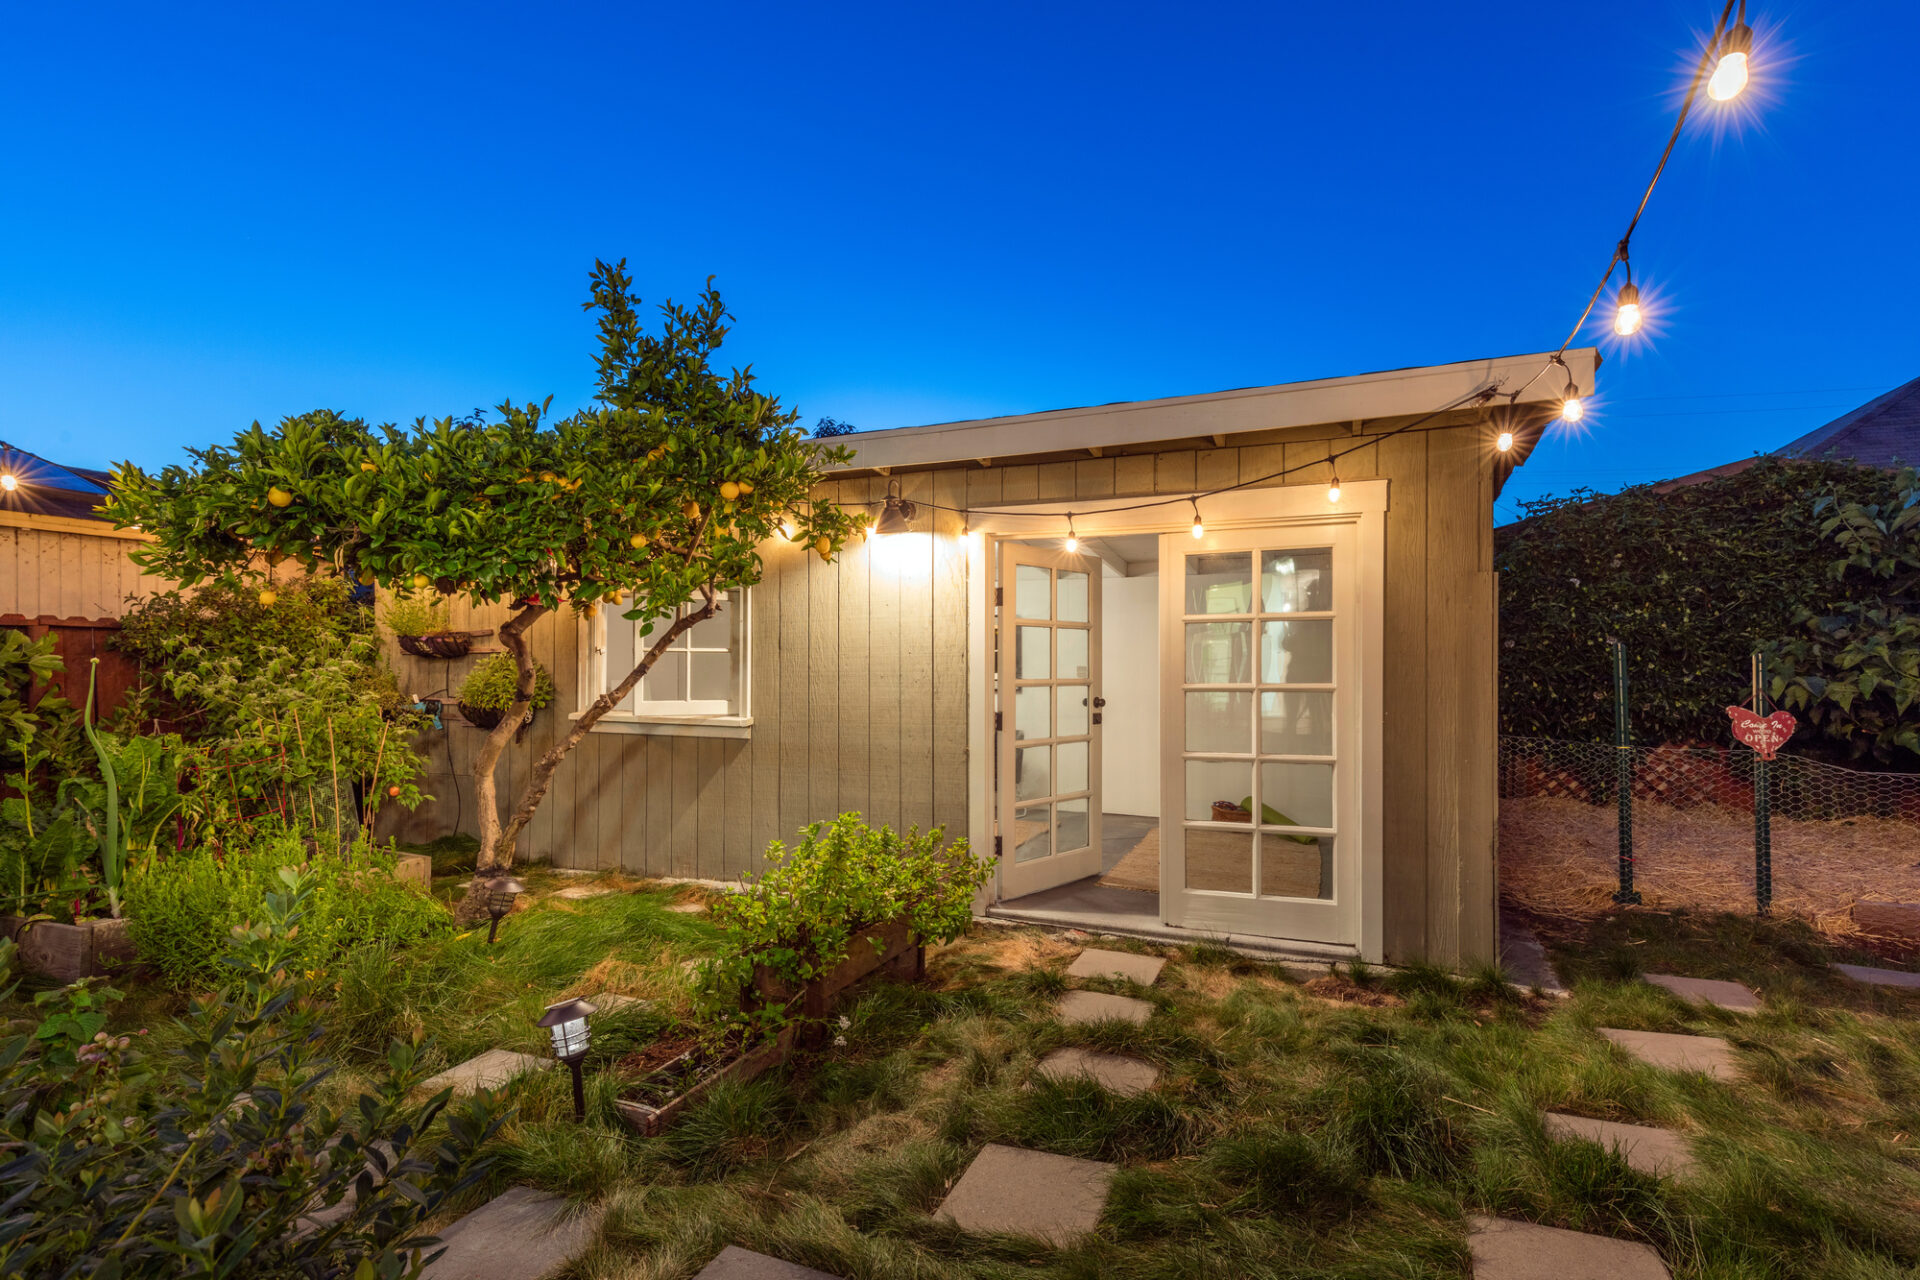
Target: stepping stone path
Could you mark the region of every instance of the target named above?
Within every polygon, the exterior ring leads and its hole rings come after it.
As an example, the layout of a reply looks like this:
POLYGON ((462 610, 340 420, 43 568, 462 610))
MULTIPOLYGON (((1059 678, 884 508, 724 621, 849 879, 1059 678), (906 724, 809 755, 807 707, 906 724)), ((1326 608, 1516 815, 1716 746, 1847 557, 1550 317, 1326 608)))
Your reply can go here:
POLYGON ((529 1071, 549 1069, 553 1064, 554 1059, 496 1048, 447 1069, 422 1083, 417 1089, 430 1095, 451 1086, 456 1096, 500 1088, 516 1077, 529 1071))
POLYGON ((1695 1163, 1688 1140, 1677 1132, 1655 1127, 1633 1125, 1549 1112, 1543 1115, 1544 1126, 1549 1137, 1557 1141, 1584 1140, 1615 1150, 1630 1167, 1653 1176, 1679 1176, 1692 1170, 1695 1163))
POLYGON ((1062 1248, 1093 1230, 1105 1206, 1115 1165, 1004 1146, 987 1144, 944 1200, 936 1215, 970 1232, 1013 1234, 1037 1238, 1062 1248))
POLYGON ((1672 1280, 1657 1252, 1643 1244, 1500 1218, 1477 1217, 1470 1220, 1469 1244, 1474 1280, 1672 1280))
POLYGON ((437 1233, 447 1251, 422 1272, 423 1280, 538 1280, 562 1268, 585 1252, 599 1230, 602 1209, 571 1213, 567 1200, 526 1187, 515 1187, 437 1233))
POLYGON ((1137 1025, 1143 1025, 1151 1015, 1153 1007, 1149 1002, 1133 998, 1077 990, 1067 992, 1061 999, 1057 1007, 1057 1014, 1062 1022, 1070 1024, 1090 1023, 1118 1019, 1137 1025))
POLYGON ((1083 951, 1066 972, 1070 978, 1107 978, 1132 981, 1144 986, 1153 985, 1167 961, 1161 958, 1089 948, 1083 951))
POLYGON ((840 1280, 827 1273, 729 1245, 695 1276, 693 1280, 840 1280))
POLYGON ((1665 974, 1645 974, 1644 981, 1663 988, 1690 1002, 1702 1002, 1735 1012, 1755 1012, 1761 1007, 1758 995, 1744 985, 1728 981, 1699 979, 1665 974))
POLYGON ((556 891, 553 896, 560 899, 578 900, 607 895, 617 891, 611 887, 598 885, 575 885, 556 891))
POLYGON ((621 993, 603 992, 586 997, 587 1001, 594 1005, 597 1013, 615 1013, 636 1006, 643 1008, 650 1007, 650 1001, 621 993))
POLYGON ((1714 1079, 1733 1080, 1739 1073, 1730 1045, 1723 1038, 1601 1028, 1600 1033, 1629 1054, 1657 1068, 1674 1071, 1699 1071, 1714 1079))
POLYGON ((670 913, 690 914, 703 913, 707 909, 704 903, 697 902, 683 902, 668 905, 665 909, 670 913))
POLYGON ((1920 973, 1846 964, 1835 964, 1833 968, 1847 977, 1864 984, 1893 987, 1920 989, 1920 973))
POLYGON ((1066 1080, 1081 1077, 1090 1078, 1107 1090, 1121 1096, 1133 1096, 1151 1089, 1158 1079, 1159 1071, 1153 1064, 1131 1057, 1075 1048, 1063 1048, 1049 1054, 1037 1065, 1039 1073, 1053 1080, 1066 1080))

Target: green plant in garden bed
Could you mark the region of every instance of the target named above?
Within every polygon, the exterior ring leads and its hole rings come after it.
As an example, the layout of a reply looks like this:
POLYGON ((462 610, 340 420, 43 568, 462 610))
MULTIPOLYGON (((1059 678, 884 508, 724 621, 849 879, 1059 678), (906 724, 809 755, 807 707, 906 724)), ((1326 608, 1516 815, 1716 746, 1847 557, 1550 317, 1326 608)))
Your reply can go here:
MULTIPOLYGON (((143 1030, 122 1034, 106 1031, 105 1010, 118 995, 90 981, 36 997, 30 1029, 0 1044, 0 1130, 8 1149, 0 1187, 8 1197, 0 1247, 0 1272, 11 1275, 78 1277, 325 1276, 397 1280, 435 1250, 424 1224, 482 1177, 481 1148, 498 1134, 502 1116, 482 1099, 451 1109, 446 1091, 423 1103, 409 1102, 421 1051, 408 1042, 393 1043, 374 1088, 343 1108, 329 1106, 321 1090, 334 1068, 320 1053, 319 1008, 297 973, 305 950, 298 937, 315 893, 306 876, 287 868, 250 921, 226 940, 227 982, 171 1028, 176 1053, 163 1057, 148 1050, 143 1030), (302 1219, 324 1207, 338 1216, 301 1230, 302 1219)), ((0 943, 0 983, 13 951, 0 943)))
POLYGON ((304 971, 327 968, 342 951, 370 944, 404 944, 452 933, 452 916, 444 904, 393 878, 394 857, 387 851, 360 843, 343 856, 324 845, 309 851, 299 831, 264 822, 245 843, 235 839, 220 854, 202 846, 138 865, 127 884, 131 932, 142 961, 157 967, 170 983, 184 989, 198 989, 218 981, 222 957, 233 929, 261 910, 267 896, 278 891, 280 867, 306 864, 308 885, 300 933, 288 950, 304 971))
MULTIPOLYGON (((488 711, 505 711, 514 703, 517 690, 518 672, 511 654, 501 653, 485 657, 473 667, 462 683, 455 697, 460 704, 488 711)), ((555 694, 555 686, 544 666, 536 662, 534 666, 534 683, 529 705, 538 711, 550 704, 555 694)))
POLYGON ((446 602, 428 597, 396 596, 391 599, 383 611, 381 619, 390 631, 397 636, 417 637, 445 631, 449 624, 449 610, 446 602))
POLYGON ((738 1027, 743 1019, 768 1036, 784 1027, 790 1011, 772 1002, 740 1011, 740 994, 759 978, 797 989, 847 960, 853 936, 869 927, 903 920, 918 943, 943 943, 964 933, 971 920, 974 895, 992 874, 992 862, 974 857, 965 838, 944 844, 944 828, 898 834, 889 827, 871 828, 854 812, 806 827, 793 849, 776 840, 767 849, 765 871, 747 879, 741 891, 718 898, 711 907, 713 921, 727 936, 727 950, 703 971, 702 982, 717 1026, 738 1027))

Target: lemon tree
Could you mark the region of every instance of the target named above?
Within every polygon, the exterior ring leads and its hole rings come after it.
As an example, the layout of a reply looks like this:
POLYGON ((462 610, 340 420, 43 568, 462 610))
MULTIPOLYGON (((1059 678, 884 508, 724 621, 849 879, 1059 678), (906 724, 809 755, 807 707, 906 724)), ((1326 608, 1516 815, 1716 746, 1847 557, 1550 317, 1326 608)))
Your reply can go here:
POLYGON ((551 416, 551 402, 500 405, 495 418, 476 415, 377 427, 327 410, 289 418, 270 430, 256 423, 227 444, 189 450, 189 462, 150 473, 128 463, 116 470, 108 512, 121 527, 139 526, 155 539, 132 555, 145 569, 188 586, 215 579, 250 581, 270 605, 274 573, 293 565, 410 595, 456 596, 510 607, 497 635, 518 668, 516 698, 476 758, 483 868, 509 866, 517 837, 547 793, 557 766, 602 716, 626 696, 679 634, 721 611, 724 594, 760 580, 760 545, 786 535, 830 560, 868 517, 811 498, 824 466, 850 457, 845 448, 809 439, 777 399, 758 390, 750 368, 720 369, 713 361, 732 320, 710 278, 693 306, 664 303, 658 329, 645 327, 624 263, 595 263, 587 307, 598 314, 597 400, 571 417, 551 416), (551 612, 593 610, 623 598, 628 619, 679 618, 656 630, 634 668, 588 705, 564 736, 536 762, 506 822, 497 820, 494 769, 535 694, 536 669, 527 644, 528 630, 551 612))

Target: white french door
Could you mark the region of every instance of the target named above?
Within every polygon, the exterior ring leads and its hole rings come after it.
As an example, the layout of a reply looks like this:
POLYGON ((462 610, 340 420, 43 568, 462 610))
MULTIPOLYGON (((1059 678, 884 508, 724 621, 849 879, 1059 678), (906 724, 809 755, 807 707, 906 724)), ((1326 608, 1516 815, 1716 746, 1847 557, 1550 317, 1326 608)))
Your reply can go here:
POLYGON ((1180 927, 1345 945, 1361 941, 1360 602, 1356 528, 1349 523, 1161 537, 1162 715, 1162 917, 1180 927))
POLYGON ((996 722, 1001 897, 1012 899, 1101 872, 1100 733, 1100 574, 1097 560, 1049 548, 1000 542, 996 722))

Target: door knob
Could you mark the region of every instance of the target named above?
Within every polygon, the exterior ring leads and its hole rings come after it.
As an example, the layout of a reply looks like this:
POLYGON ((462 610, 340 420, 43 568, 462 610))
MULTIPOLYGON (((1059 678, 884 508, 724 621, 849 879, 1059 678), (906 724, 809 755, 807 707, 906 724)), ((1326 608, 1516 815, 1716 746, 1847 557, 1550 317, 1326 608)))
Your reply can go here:
POLYGON ((1103 708, 1107 701, 1104 697, 1097 696, 1092 699, 1092 705, 1096 708, 1103 708))

